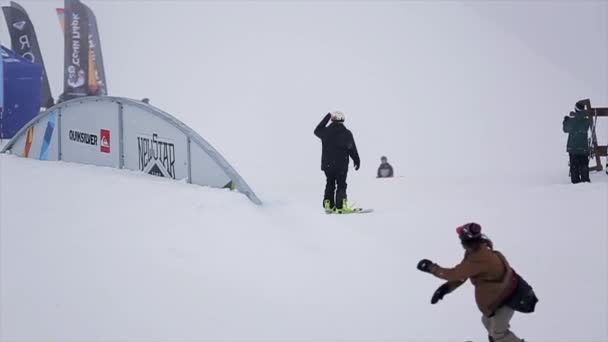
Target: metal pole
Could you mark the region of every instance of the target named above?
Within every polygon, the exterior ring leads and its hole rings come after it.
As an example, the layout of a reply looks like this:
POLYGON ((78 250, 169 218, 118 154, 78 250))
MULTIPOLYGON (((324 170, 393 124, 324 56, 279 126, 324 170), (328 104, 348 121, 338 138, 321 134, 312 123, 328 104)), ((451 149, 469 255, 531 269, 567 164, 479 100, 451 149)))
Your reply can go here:
POLYGON ((191 159, 192 161, 191 154, 191 140, 189 136, 187 136, 187 163, 188 179, 188 183, 192 183, 192 170, 191 159))
POLYGON ((123 104, 120 102, 118 102, 118 122, 119 128, 118 126, 119 133, 118 131, 119 139, 119 169, 123 169, 124 167, 124 158, 125 160, 124 151, 124 128, 123 121, 124 123, 123 108, 123 104))
POLYGON ((62 145, 61 140, 62 134, 61 136, 62 128, 61 121, 62 116, 62 112, 61 107, 57 109, 57 122, 58 120, 57 127, 57 132, 56 137, 58 142, 57 147, 58 145, 58 160, 61 161, 62 159, 62 145))

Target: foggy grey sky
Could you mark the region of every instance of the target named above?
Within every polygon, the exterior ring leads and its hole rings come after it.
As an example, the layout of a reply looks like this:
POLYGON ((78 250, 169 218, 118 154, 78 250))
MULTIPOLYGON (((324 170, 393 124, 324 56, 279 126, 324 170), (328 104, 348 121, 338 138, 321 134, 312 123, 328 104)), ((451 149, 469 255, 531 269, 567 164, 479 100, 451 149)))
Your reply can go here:
POLYGON ((608 90, 608 23, 608 1, 524 1, 468 2, 464 1, 482 17, 494 23, 505 31, 512 35, 538 54, 561 69, 567 71, 575 78, 597 87, 603 87, 608 90))
MULTIPOLYGON (((608 1, 598 0, 565 1, 561 0, 546 1, 438 1, 425 3, 418 1, 227 1, 194 1, 130 0, 125 1, 109 0, 91 0, 85 1, 97 14, 104 45, 108 45, 117 38, 108 36, 109 25, 128 25, 130 29, 134 29, 133 19, 144 20, 137 12, 141 10, 152 20, 158 20, 158 29, 179 31, 179 27, 187 20, 197 21, 206 29, 211 28, 204 23, 216 8, 263 7, 267 10, 276 12, 276 16, 283 16, 282 9, 297 6, 314 7, 316 11, 323 12, 325 7, 332 6, 347 8, 365 6, 380 8, 385 6, 390 13, 390 8, 426 7, 431 8, 451 7, 456 4, 460 4, 473 10, 481 19, 494 24, 501 30, 517 39, 539 55, 563 70, 567 71, 576 78, 594 86, 608 87, 608 1), (125 11, 126 17, 131 17, 128 24, 122 21, 122 16, 110 15, 108 19, 103 13, 117 14, 119 8, 125 11), (171 25, 172 18, 165 15, 170 8, 180 13, 176 19, 179 25, 171 25), (168 23, 163 25, 161 20, 168 23)), ((33 19, 43 46, 48 47, 43 50, 44 56, 48 61, 51 71, 60 72, 61 50, 57 45, 62 43, 58 22, 53 9, 57 7, 63 7, 63 0, 22 0, 18 3, 23 4, 33 19)), ((2 24, 0 37, 4 45, 11 45, 7 36, 5 24, 2 24)), ((242 22, 238 24, 245 30, 248 23, 242 22)), ((2 5, 8 5, 10 1, 1 1, 2 5)), ((137 44, 130 44, 134 50, 137 44)), ((104 49, 111 51, 111 45, 104 49)), ((407 29, 407 22, 402 28, 407 29)), ((383 20, 380 16, 375 20, 383 20)))
MULTIPOLYGON (((440 173, 449 165, 455 173, 502 172, 523 161, 536 164, 540 168, 528 172, 544 174, 547 168, 536 162, 542 150, 549 165, 563 169, 565 154, 565 136, 561 130, 561 119, 581 97, 590 97, 595 106, 608 106, 608 1, 531 1, 511 2, 483 1, 390 2, 332 1, 327 2, 267 1, 84 1, 97 15, 110 94, 135 98, 150 97, 153 104, 185 121, 218 148, 237 166, 256 168, 245 161, 253 152, 261 162, 287 155, 295 167, 317 170, 319 149, 311 131, 326 111, 338 109, 347 112, 347 125, 354 130, 363 156, 362 171, 372 173, 380 154, 387 154, 399 165, 425 165, 424 169, 409 172, 440 173)), ((55 98, 62 91, 63 39, 54 8, 63 6, 63 1, 20 1, 34 21, 55 98)), ((4 45, 9 45, 5 24, 1 24, 0 37, 4 45)))

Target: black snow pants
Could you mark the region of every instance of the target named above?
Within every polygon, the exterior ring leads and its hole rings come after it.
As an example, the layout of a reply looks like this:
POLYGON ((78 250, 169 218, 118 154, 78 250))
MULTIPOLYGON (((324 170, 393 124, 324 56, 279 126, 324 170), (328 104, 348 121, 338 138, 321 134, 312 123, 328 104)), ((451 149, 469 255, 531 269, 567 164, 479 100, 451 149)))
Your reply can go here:
POLYGON ((324 196, 324 202, 328 199, 330 203, 330 207, 335 207, 341 210, 342 206, 343 200, 347 198, 346 192, 347 186, 346 180, 347 176, 347 170, 335 170, 330 169, 324 170, 326 177, 326 184, 324 196))
POLYGON ((589 156, 585 154, 574 154, 570 153, 569 156, 570 172, 571 182, 574 184, 582 182, 590 182, 589 175, 589 156))

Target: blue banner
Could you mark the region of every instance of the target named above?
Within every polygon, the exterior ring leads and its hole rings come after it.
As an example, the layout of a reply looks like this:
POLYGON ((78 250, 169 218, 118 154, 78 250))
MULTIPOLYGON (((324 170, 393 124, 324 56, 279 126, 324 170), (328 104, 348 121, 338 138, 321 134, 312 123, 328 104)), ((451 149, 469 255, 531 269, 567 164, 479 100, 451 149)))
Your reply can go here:
POLYGON ((4 97, 2 115, 0 119, 0 138, 11 138, 27 123, 39 113, 40 101, 42 91, 43 73, 42 65, 32 63, 5 47, 1 45, 0 54, 2 59, 3 69, 2 85, 4 97))

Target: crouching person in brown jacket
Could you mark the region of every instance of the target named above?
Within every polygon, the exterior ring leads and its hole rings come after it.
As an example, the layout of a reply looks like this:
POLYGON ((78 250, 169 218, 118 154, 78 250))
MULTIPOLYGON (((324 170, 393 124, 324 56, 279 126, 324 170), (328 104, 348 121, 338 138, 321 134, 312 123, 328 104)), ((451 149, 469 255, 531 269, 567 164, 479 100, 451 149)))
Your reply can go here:
POLYGON ((488 333, 490 342, 523 342, 510 329, 510 321, 514 314, 514 310, 506 304, 517 288, 517 278, 503 255, 499 252, 493 250, 492 242, 481 232, 481 226, 476 223, 469 223, 457 228, 458 234, 465 252, 463 261, 453 268, 443 268, 426 259, 421 260, 417 266, 419 270, 430 273, 437 277, 447 281, 436 290, 431 300, 432 305, 436 303, 449 293, 457 288, 469 278, 475 289, 475 299, 479 310, 483 313, 482 322, 488 333))

